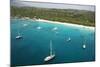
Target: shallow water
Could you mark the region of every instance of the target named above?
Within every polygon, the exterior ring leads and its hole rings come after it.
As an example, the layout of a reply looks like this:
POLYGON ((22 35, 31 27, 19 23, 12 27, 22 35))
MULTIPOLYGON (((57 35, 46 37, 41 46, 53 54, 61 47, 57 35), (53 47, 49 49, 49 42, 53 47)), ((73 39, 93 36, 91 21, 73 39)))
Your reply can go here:
POLYGON ((76 27, 64 25, 50 23, 46 23, 42 21, 43 22, 30 20, 16 19, 11 19, 11 65, 32 65, 49 64, 62 63, 77 62, 94 61, 95 59, 95 31, 89 29, 76 27), (49 52, 50 46, 49 48, 50 40, 52 40, 53 49, 53 53, 55 53, 55 58, 48 62, 44 62, 44 58, 48 56, 50 51, 49 52), (18 31, 20 33, 23 38, 17 40, 16 37, 18 35, 18 31), (82 47, 84 43, 86 44, 86 48, 84 50, 83 47, 82 47), (70 36, 71 40, 72 41, 67 42, 67 40, 70 36), (59 29, 54 30, 52 29, 56 27, 59 29), (37 27, 41 27, 41 29, 37 29, 37 27))

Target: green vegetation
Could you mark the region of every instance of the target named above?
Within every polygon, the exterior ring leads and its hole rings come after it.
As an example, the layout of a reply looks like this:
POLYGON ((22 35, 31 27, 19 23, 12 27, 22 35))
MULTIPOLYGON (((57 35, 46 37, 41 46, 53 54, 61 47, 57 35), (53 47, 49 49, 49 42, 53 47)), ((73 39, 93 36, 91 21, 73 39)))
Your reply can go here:
POLYGON ((82 10, 67 9, 55 9, 41 8, 27 7, 11 7, 11 16, 13 17, 17 16, 18 17, 27 17, 34 18, 34 17, 48 20, 57 21, 68 23, 81 24, 82 25, 91 26, 95 26, 95 12, 82 10))

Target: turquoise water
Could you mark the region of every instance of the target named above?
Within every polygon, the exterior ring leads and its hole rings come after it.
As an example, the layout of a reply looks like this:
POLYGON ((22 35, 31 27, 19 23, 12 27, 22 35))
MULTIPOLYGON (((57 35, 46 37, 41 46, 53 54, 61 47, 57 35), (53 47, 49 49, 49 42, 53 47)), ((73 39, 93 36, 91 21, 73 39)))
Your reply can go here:
POLYGON ((63 25, 57 24, 48 23, 37 21, 30 20, 16 19, 11 19, 11 65, 15 66, 24 65, 32 65, 49 64, 64 63, 81 62, 90 61, 94 61, 95 59, 95 31, 93 30, 88 29, 84 28, 80 28, 76 27, 63 25), (49 54, 49 48, 50 40, 52 40, 53 51, 55 54, 56 55, 55 58, 48 62, 44 62, 44 58, 48 56, 49 54), (16 36, 18 35, 18 31, 23 38, 18 40, 17 41, 16 36), (84 49, 82 48, 83 44, 84 43, 86 44, 86 48, 84 49), (71 40, 72 41, 67 42, 66 39, 68 39, 70 36, 71 40), (59 28, 56 31, 52 30, 55 27, 59 28), (38 26, 42 27, 40 28, 42 29, 37 29, 38 26))

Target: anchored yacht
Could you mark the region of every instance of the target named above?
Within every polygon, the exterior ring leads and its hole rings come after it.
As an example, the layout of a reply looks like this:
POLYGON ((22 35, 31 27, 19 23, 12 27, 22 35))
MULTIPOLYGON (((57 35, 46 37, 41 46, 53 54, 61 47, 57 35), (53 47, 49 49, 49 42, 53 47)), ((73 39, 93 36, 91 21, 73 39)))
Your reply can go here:
POLYGON ((45 62, 49 61, 55 57, 55 54, 53 54, 52 45, 52 41, 50 41, 50 55, 45 58, 44 59, 45 62))
POLYGON ((22 37, 19 32, 18 35, 17 34, 16 39, 21 39, 22 37))

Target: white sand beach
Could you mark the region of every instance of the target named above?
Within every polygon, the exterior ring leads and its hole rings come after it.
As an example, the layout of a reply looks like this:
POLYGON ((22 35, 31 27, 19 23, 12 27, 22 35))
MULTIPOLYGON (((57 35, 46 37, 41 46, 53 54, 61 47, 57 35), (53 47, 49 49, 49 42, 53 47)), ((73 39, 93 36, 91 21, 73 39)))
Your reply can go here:
POLYGON ((20 18, 22 19, 26 20, 24 19, 30 19, 34 21, 34 20, 37 21, 48 22, 49 23, 60 24, 68 26, 72 26, 82 28, 93 30, 95 30, 95 27, 82 25, 69 23, 66 23, 62 22, 64 23, 57 21, 53 21, 42 19, 38 18, 40 19, 35 19, 37 18, 33 19, 35 18, 32 19, 28 17, 22 17, 24 18, 20 18))
POLYGON ((77 27, 81 28, 79 27, 84 28, 92 30, 95 30, 95 27, 87 26, 76 24, 68 23, 64 23, 56 21, 51 21, 43 19, 38 19, 35 21, 40 21, 45 22, 57 24, 61 24, 69 26, 73 26, 77 27))

